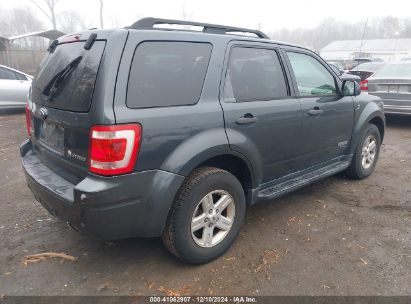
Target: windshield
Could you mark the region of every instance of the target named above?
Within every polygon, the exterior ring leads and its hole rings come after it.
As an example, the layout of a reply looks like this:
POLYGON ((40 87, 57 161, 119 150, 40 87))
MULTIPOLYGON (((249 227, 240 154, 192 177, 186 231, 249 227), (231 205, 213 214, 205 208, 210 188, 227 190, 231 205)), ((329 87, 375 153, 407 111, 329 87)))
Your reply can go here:
POLYGON ((95 41, 93 47, 89 50, 84 49, 85 42, 64 43, 57 46, 53 53, 49 53, 43 61, 33 82, 32 97, 33 102, 54 108, 59 109, 77 112, 87 112, 91 105, 92 96, 99 66, 105 46, 105 41, 95 41))
POLYGON ((393 64, 387 65, 383 67, 373 76, 377 77, 411 77, 411 63, 403 63, 401 64, 393 64))

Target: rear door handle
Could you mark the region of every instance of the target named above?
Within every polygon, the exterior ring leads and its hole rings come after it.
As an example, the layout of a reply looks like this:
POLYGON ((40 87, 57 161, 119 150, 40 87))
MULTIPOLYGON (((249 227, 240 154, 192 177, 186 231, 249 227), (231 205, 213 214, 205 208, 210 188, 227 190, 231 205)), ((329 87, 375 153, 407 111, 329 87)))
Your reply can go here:
POLYGON ((317 107, 315 107, 315 108, 308 111, 308 114, 311 116, 318 116, 324 112, 324 111, 320 109, 317 107))
POLYGON ((259 119, 250 113, 248 113, 241 117, 236 120, 236 123, 242 125, 246 124, 250 124, 254 123, 259 119))

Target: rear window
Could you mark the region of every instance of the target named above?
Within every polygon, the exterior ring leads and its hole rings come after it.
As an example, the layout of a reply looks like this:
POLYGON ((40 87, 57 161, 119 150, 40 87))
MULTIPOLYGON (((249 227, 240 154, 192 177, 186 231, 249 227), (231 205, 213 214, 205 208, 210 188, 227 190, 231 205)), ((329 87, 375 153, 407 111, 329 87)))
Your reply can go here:
POLYGON ((131 108, 139 108, 160 107, 195 104, 199 100, 204 82, 212 48, 211 44, 205 43, 177 42, 143 42, 136 49, 132 64, 128 83, 127 100, 127 106, 131 108))
POLYGON ((98 70, 105 46, 105 41, 95 41, 90 51, 84 49, 85 42, 80 42, 66 43, 58 45, 54 52, 47 55, 40 66, 36 77, 34 78, 32 86, 32 100, 37 103, 48 106, 53 108, 77 112, 87 112, 90 108, 94 88, 98 70), (48 88, 52 87, 53 80, 72 63, 76 61, 79 63, 68 74, 57 88, 55 88, 51 99, 50 93, 48 88))
POLYGON ((364 63, 359 65, 355 68, 352 70, 364 71, 368 71, 372 72, 376 71, 384 65, 384 63, 364 63))
POLYGON ((411 64, 408 64, 403 63, 399 64, 390 64, 383 67, 374 74, 375 77, 411 77, 411 64))

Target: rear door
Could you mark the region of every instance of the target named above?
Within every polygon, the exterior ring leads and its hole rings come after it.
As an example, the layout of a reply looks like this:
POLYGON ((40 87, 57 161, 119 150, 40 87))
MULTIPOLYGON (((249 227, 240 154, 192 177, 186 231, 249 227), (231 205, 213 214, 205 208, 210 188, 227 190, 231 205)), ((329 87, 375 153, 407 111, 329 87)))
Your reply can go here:
POLYGON ((228 58, 224 75, 221 99, 221 104, 223 108, 227 135, 231 148, 246 155, 250 153, 260 164, 263 177, 262 182, 266 182, 299 170, 304 166, 300 159, 301 123, 301 109, 299 101, 292 96, 288 82, 287 75, 278 49, 274 45, 250 43, 233 42, 229 46, 226 57, 228 58))
POLYGON ((349 96, 342 96, 339 92, 341 83, 333 73, 329 67, 312 53, 299 49, 285 49, 285 55, 288 60, 289 67, 292 72, 294 85, 297 91, 302 108, 302 123, 303 127, 301 135, 300 148, 304 155, 306 167, 318 165, 330 161, 344 155, 349 145, 353 128, 354 116, 354 105, 353 98, 349 96))

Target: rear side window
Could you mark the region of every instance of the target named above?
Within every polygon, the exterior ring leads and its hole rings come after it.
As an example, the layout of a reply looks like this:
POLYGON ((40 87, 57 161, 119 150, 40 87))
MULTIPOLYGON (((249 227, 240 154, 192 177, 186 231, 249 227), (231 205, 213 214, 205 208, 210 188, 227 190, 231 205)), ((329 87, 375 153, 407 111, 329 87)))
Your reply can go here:
POLYGON ((16 80, 17 79, 16 75, 13 71, 0 67, 0 79, 12 80, 16 80))
POLYGON ((273 50, 256 48, 242 47, 236 47, 231 50, 226 77, 225 81, 224 96, 224 100, 228 101, 233 99, 238 102, 270 100, 287 96, 288 92, 283 72, 277 53, 273 50))
POLYGON ((143 42, 136 49, 132 64, 128 83, 127 100, 127 106, 131 108, 138 108, 161 107, 183 105, 189 105, 197 103, 201 94, 211 53, 212 46, 207 43, 175 42, 143 42))

